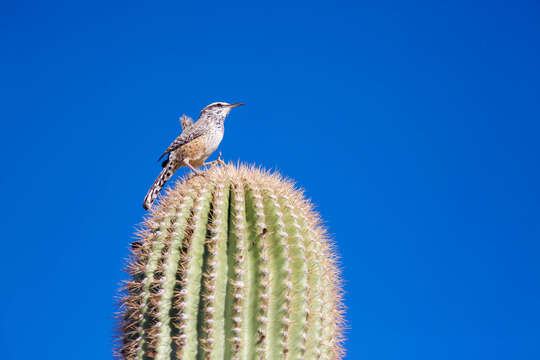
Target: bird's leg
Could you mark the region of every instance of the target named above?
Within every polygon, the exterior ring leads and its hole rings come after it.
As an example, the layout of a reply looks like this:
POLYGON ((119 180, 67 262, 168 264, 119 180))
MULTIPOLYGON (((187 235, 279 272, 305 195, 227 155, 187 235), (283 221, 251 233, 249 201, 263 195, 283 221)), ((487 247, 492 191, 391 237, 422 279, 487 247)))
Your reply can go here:
POLYGON ((218 157, 217 161, 220 165, 224 166, 226 165, 224 161, 221 158, 221 154, 222 156, 221 150, 218 155, 218 157))
POLYGON ((203 173, 198 170, 191 165, 189 161, 189 159, 184 159, 184 163, 192 170, 193 170, 196 175, 201 175, 202 177, 203 173))
POLYGON ((220 150, 218 157, 218 159, 213 161, 203 163, 203 165, 206 165, 211 166, 216 164, 217 163, 224 166, 225 164, 225 163, 221 158, 221 152, 220 150))

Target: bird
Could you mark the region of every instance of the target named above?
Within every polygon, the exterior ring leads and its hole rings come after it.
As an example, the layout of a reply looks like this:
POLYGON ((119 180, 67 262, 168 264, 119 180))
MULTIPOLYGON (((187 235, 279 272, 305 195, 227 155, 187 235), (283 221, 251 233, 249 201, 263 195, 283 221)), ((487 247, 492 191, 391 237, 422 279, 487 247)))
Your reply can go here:
MULTIPOLYGON (((195 122, 189 117, 183 114, 180 118, 180 122, 182 127, 182 132, 169 146, 163 153, 158 160, 168 156, 162 163, 162 170, 148 191, 143 202, 143 209, 148 210, 166 183, 180 167, 185 166, 194 171, 196 175, 203 175, 196 167, 215 163, 216 162, 205 163, 205 161, 218 147, 224 135, 224 120, 232 109, 239 106, 244 105, 244 103, 235 103, 231 104, 224 102, 215 102, 208 105, 201 110, 198 120, 195 122)), ((217 161, 223 163, 220 156, 217 161)))

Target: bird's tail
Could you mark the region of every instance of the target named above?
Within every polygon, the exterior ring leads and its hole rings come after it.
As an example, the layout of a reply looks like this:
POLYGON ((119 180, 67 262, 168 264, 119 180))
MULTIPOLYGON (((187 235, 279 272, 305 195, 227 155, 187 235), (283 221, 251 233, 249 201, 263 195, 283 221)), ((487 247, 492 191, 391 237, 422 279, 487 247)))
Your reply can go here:
POLYGON ((174 173, 174 166, 170 160, 167 165, 163 169, 150 188, 144 199, 143 204, 143 209, 148 210, 157 197, 166 182, 171 178, 174 173))

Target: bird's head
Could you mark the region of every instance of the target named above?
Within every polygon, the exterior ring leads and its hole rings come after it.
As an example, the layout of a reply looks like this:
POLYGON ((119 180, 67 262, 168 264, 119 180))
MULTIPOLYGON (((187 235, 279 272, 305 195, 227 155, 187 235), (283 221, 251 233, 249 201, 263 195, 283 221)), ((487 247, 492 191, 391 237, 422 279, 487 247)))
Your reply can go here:
POLYGON ((228 114, 232 108, 239 106, 244 105, 243 103, 235 103, 231 104, 224 102, 215 102, 206 106, 201 112, 201 116, 205 115, 208 116, 215 116, 219 118, 223 118, 224 119, 228 114))

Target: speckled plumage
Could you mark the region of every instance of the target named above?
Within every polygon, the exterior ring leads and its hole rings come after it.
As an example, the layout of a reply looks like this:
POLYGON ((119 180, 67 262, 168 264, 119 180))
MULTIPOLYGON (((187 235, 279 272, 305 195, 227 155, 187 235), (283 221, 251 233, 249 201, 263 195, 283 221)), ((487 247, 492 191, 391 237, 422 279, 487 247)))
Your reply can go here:
POLYGON ((161 160, 164 156, 168 155, 168 157, 162 164, 163 169, 150 188, 143 202, 143 208, 148 210, 157 197, 164 185, 180 167, 186 166, 198 173, 195 168, 203 165, 206 159, 217 149, 224 135, 224 121, 230 110, 235 107, 244 104, 240 103, 230 104, 223 102, 216 102, 207 106, 202 110, 198 120, 194 124, 192 119, 184 115, 180 119, 183 130, 181 134, 174 140, 164 152, 159 159, 161 160))

